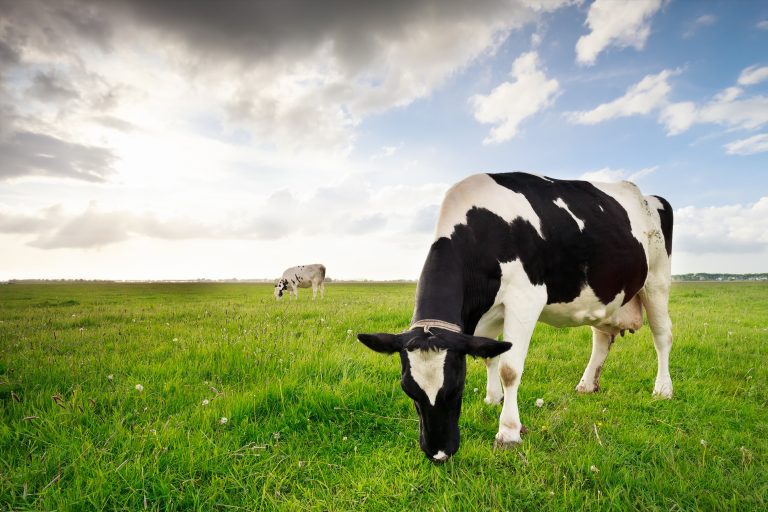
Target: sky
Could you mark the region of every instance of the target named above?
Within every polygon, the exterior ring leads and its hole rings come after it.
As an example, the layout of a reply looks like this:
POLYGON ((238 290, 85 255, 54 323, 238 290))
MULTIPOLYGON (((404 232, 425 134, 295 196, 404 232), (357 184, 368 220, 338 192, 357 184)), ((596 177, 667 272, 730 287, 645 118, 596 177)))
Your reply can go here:
POLYGON ((417 279, 432 238, 439 205, 449 185, 478 172, 530 171, 558 179, 633 180, 645 193, 663 196, 675 207, 673 272, 768 272, 768 1, 601 0, 409 1, 280 1, 0 0, 0 280, 29 278, 106 279, 277 278, 287 266, 322 262, 333 279, 417 279))

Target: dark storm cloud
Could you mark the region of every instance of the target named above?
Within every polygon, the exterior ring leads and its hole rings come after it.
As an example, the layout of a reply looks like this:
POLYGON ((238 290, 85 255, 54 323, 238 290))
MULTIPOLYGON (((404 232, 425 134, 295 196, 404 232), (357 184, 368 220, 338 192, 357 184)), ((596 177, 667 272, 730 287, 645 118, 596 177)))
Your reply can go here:
POLYGON ((115 155, 106 148, 84 145, 70 142, 48 135, 26 131, 17 131, 4 136, 0 132, 0 180, 30 175, 72 178, 89 181, 102 181, 111 173, 115 155))

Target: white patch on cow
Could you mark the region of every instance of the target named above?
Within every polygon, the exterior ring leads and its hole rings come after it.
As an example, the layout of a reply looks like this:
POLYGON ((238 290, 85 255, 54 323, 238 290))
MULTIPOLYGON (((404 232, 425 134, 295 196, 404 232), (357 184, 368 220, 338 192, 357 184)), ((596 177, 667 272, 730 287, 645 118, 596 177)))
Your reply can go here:
POLYGON ((518 218, 528 221, 542 238, 541 222, 528 200, 524 195, 497 184, 488 174, 475 174, 461 181, 449 189, 442 204, 435 233, 436 238, 445 237, 450 237, 456 225, 466 224, 468 211, 474 207, 487 209, 505 220, 510 222, 518 218))
POLYGON ((434 460, 439 461, 444 461, 448 459, 448 455, 441 450, 440 449, 433 457, 434 460))
POLYGON ((563 209, 575 220, 581 231, 583 231, 585 224, 583 220, 577 217, 573 213, 568 207, 562 198, 557 198, 554 202, 555 205, 563 209))
POLYGON ((447 354, 447 350, 442 349, 440 350, 415 350, 406 352, 409 362, 411 375, 413 379, 428 397, 430 404, 434 406, 437 394, 442 387, 444 382, 444 367, 447 354))
POLYGON ((590 286, 585 285, 578 296, 573 301, 566 303, 558 303, 548 304, 541 313, 540 320, 555 327, 564 327, 584 325, 591 325, 599 328, 601 327, 612 330, 616 327, 614 317, 620 310, 624 297, 624 292, 619 292, 615 298, 607 305, 602 303, 590 286))

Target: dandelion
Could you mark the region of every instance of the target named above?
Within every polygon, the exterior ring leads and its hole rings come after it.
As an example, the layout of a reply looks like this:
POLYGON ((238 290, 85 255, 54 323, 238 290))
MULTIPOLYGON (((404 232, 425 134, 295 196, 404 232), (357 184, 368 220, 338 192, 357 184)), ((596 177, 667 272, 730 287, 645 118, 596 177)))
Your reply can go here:
POLYGON ((209 405, 209 400, 207 399, 203 399, 202 401, 202 405, 205 406, 209 405))
POLYGON ((304 466, 304 461, 298 461, 298 467, 301 468, 304 466))
POLYGON ((343 436, 342 441, 347 441, 348 437, 347 436, 343 436))
POLYGON ((700 443, 703 447, 706 447, 707 445, 707 441, 703 439, 702 440, 701 438, 700 443))
POLYGON ((228 418, 224 417, 221 417, 219 421, 219 423, 223 425, 227 423, 228 422, 228 418))
POLYGON ((113 381, 114 377, 114 375, 113 374, 109 374, 107 377, 107 380, 111 382, 113 381))
POLYGON ((137 384, 136 383, 135 388, 138 392, 143 392, 144 388, 143 385, 139 384, 137 384))
POLYGON ((478 388, 476 386, 474 389, 473 387, 473 392, 476 393, 478 392, 478 388))
POLYGON ((535 401, 535 406, 539 408, 543 407, 544 403, 543 399, 540 398, 535 401))
POLYGON ((174 337, 173 340, 173 342, 177 342, 178 340, 178 338, 174 337))
POLYGON ((273 433, 273 437, 275 440, 279 440, 280 438, 280 432, 275 432, 273 433))
POLYGON ((590 467, 590 471, 594 473, 599 473, 599 469, 594 465, 591 465, 590 467))
POLYGON ((352 329, 348 329, 347 332, 348 335, 351 335, 353 333, 352 329))

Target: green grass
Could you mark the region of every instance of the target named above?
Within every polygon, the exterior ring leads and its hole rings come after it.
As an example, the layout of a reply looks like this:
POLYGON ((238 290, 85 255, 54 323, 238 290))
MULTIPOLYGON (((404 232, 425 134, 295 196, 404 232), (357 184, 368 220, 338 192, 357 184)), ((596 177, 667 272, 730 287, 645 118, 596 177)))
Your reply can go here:
POLYGON ((768 392, 768 287, 764 284, 711 284, 675 284, 671 304, 675 341, 670 364, 676 397, 669 401, 651 399, 656 363, 648 328, 618 340, 605 364, 599 394, 580 396, 573 392, 592 350, 589 329, 556 329, 540 325, 534 335, 519 398, 522 418, 529 430, 518 450, 492 450, 500 407, 484 405, 485 369, 481 360, 470 360, 461 423, 462 447, 446 465, 432 465, 418 449, 416 413, 399 387, 399 360, 373 353, 354 340, 357 332, 398 331, 407 326, 413 306, 414 285, 328 285, 325 301, 312 302, 304 289, 299 302, 274 302, 271 286, 236 284, 16 284, 0 286, 0 508, 18 510, 158 509, 165 510, 513 510, 528 509, 747 510, 768 508, 768 392))

